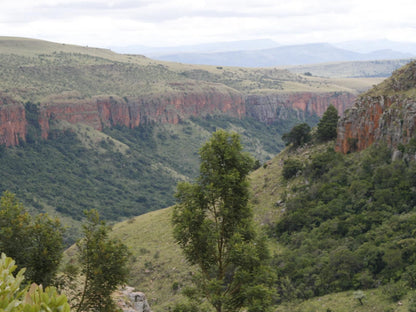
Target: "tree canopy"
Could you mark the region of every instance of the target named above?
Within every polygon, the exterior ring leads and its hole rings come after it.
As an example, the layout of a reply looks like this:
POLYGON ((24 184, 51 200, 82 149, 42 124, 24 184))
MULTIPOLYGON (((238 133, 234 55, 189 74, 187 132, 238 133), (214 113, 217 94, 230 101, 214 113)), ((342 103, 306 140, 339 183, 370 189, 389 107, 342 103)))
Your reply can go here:
POLYGON ((310 133, 311 129, 309 125, 306 123, 302 123, 293 127, 289 133, 287 133, 283 134, 282 139, 286 144, 287 145, 292 144, 294 148, 295 147, 301 146, 311 140, 311 136, 310 133))
POLYGON ((317 136, 319 140, 324 141, 335 139, 337 135, 337 126, 338 120, 339 118, 337 109, 331 104, 331 106, 330 104, 320 120, 317 127, 317 136))
POLYGON ((77 243, 79 250, 79 260, 82 272, 85 278, 84 286, 80 301, 78 305, 77 311, 115 311, 115 306, 111 294, 116 290, 118 286, 126 282, 128 274, 127 263, 129 255, 128 249, 121 241, 108 238, 109 227, 100 219, 97 210, 92 210, 85 212, 87 219, 83 226, 84 237, 77 243))
POLYGON ((63 245, 62 239, 63 233, 63 228, 59 220, 50 218, 47 214, 40 214, 33 220, 13 193, 5 191, 0 199, 0 252, 4 252, 15 260, 19 269, 24 267, 27 269, 26 276, 28 280, 46 286, 50 285, 55 275, 62 257, 63 245))
POLYGON ((266 311, 271 293, 268 287, 271 282, 273 275, 267 269, 265 262, 268 258, 268 249, 265 241, 256 231, 253 224, 252 210, 248 203, 249 196, 247 176, 253 166, 253 160, 248 154, 243 152, 238 134, 220 130, 215 132, 211 138, 200 150, 200 174, 195 183, 183 182, 179 184, 176 196, 178 201, 173 214, 174 237, 181 247, 187 260, 199 268, 199 275, 195 281, 197 288, 202 294, 214 307, 218 311, 239 311, 243 306, 248 307, 249 311, 266 311))

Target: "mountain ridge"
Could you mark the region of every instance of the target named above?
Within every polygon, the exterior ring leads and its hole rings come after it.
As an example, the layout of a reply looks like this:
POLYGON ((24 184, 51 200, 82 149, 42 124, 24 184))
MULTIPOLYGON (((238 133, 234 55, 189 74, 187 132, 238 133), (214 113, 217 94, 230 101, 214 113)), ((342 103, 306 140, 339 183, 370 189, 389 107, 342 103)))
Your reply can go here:
POLYGON ((410 53, 406 53, 385 49, 364 53, 356 52, 339 48, 333 45, 326 43, 314 43, 310 44, 282 46, 266 49, 251 51, 233 51, 213 53, 180 53, 154 56, 158 59, 162 60, 193 64, 219 65, 253 67, 266 67, 292 65, 308 64, 332 62, 355 61, 409 58, 416 55, 410 53))

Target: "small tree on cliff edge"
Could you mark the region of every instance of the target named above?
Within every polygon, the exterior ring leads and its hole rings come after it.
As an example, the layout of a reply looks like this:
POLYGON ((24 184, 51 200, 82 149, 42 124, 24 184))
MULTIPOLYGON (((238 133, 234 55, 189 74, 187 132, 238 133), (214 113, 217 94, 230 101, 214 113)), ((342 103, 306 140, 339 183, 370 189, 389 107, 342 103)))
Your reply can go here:
POLYGON ((248 307, 248 311, 266 311, 271 299, 271 292, 270 287, 273 282, 273 276, 265 262, 269 255, 265 240, 259 237, 254 228, 251 208, 248 203, 249 196, 247 176, 253 165, 253 159, 247 154, 242 152, 242 147, 238 135, 219 130, 213 134, 212 138, 200 149, 200 175, 194 184, 184 182, 179 184, 176 196, 179 203, 175 206, 172 220, 174 228, 174 237, 181 247, 187 260, 199 268, 199 273, 195 281, 199 293, 203 296, 215 307, 216 311, 238 311, 243 307, 248 307))
POLYGON ((338 120, 339 118, 337 109, 331 104, 327 109, 320 120, 317 127, 317 133, 318 139, 322 141, 326 141, 334 139, 337 137, 337 126, 338 120))

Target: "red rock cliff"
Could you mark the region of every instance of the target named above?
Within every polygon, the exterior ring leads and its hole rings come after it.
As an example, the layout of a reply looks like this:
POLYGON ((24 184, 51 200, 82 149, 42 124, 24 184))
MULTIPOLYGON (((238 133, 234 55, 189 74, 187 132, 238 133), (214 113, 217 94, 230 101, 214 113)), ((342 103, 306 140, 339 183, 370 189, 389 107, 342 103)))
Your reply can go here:
MULTIPOLYGON (((123 125, 131 128, 151 122, 176 124, 182 119, 186 119, 192 116, 205 116, 209 114, 225 114, 239 118, 246 116, 251 116, 263 122, 272 122, 279 119, 289 118, 294 111, 301 120, 305 115, 315 113, 320 116, 331 103, 339 110, 340 114, 352 103, 354 96, 348 93, 302 93, 267 95, 268 96, 253 95, 245 97, 240 93, 231 89, 218 88, 212 87, 204 92, 196 91, 169 93, 162 95, 152 95, 140 97, 96 97, 85 99, 74 93, 57 96, 53 96, 41 104, 39 122, 44 140, 48 137, 49 129, 51 120, 62 120, 72 123, 84 123, 98 130, 106 126, 123 125)), ((0 131, 1 139, 8 145, 18 145, 18 136, 25 138, 26 130, 24 106, 16 103, 12 105, 7 105, 0 113, 1 118, 0 131)))
POLYGON ((321 117, 330 104, 334 105, 341 116, 347 107, 351 107, 355 99, 354 95, 350 93, 344 92, 314 93, 310 92, 304 92, 302 93, 286 93, 261 96, 257 95, 251 95, 246 98, 247 114, 254 118, 263 121, 261 122, 271 123, 279 119, 288 119, 290 112, 296 112, 298 118, 303 119, 306 114, 316 114, 321 117))
POLYGON ((338 123, 338 133, 336 147, 337 152, 346 153, 352 151, 359 151, 368 147, 376 141, 382 141, 395 148, 400 144, 406 144, 415 133, 416 115, 416 62, 412 62, 398 70, 388 79, 378 86, 368 92, 367 95, 360 98, 338 123))
POLYGON ((395 96, 380 96, 378 97, 364 97, 358 101, 354 107, 349 111, 345 115, 339 122, 336 149, 339 152, 346 153, 352 151, 359 151, 365 149, 375 142, 382 140, 390 146, 397 147, 399 143, 406 144, 415 132, 416 114, 416 101, 412 99, 395 96))
POLYGON ((27 124, 25 114, 25 110, 23 105, 9 98, 0 95, 0 144, 3 144, 7 146, 14 146, 18 144, 20 139, 25 140, 26 134, 26 126, 27 124))
POLYGON ((47 138, 49 129, 49 120, 64 120, 70 123, 83 123, 89 125, 98 130, 102 130, 103 126, 123 125, 131 128, 136 127, 143 123, 153 122, 160 123, 169 123, 176 124, 182 119, 186 119, 192 116, 205 116, 209 114, 221 113, 240 118, 245 115, 245 107, 242 96, 238 93, 227 90, 223 91, 213 90, 213 92, 203 93, 173 93, 160 96, 149 96, 137 98, 99 97, 88 99, 82 99, 74 98, 54 100, 43 104, 40 111, 41 116, 39 121, 41 126, 43 138, 47 138))

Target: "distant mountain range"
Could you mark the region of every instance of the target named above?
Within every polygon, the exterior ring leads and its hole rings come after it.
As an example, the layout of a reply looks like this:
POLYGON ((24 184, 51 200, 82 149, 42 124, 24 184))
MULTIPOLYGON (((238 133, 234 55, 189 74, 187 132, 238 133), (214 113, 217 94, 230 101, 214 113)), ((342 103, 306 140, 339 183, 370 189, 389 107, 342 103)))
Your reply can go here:
POLYGON ((202 45, 162 48, 136 47, 118 48, 113 48, 118 52, 126 53, 143 54, 154 59, 184 63, 193 64, 224 66, 265 67, 335 62, 398 59, 407 59, 416 56, 416 44, 395 42, 384 40, 366 42, 358 41, 345 42, 334 45, 326 43, 318 43, 298 45, 282 46, 271 40, 254 40, 250 41, 243 41, 216 43, 202 45))

